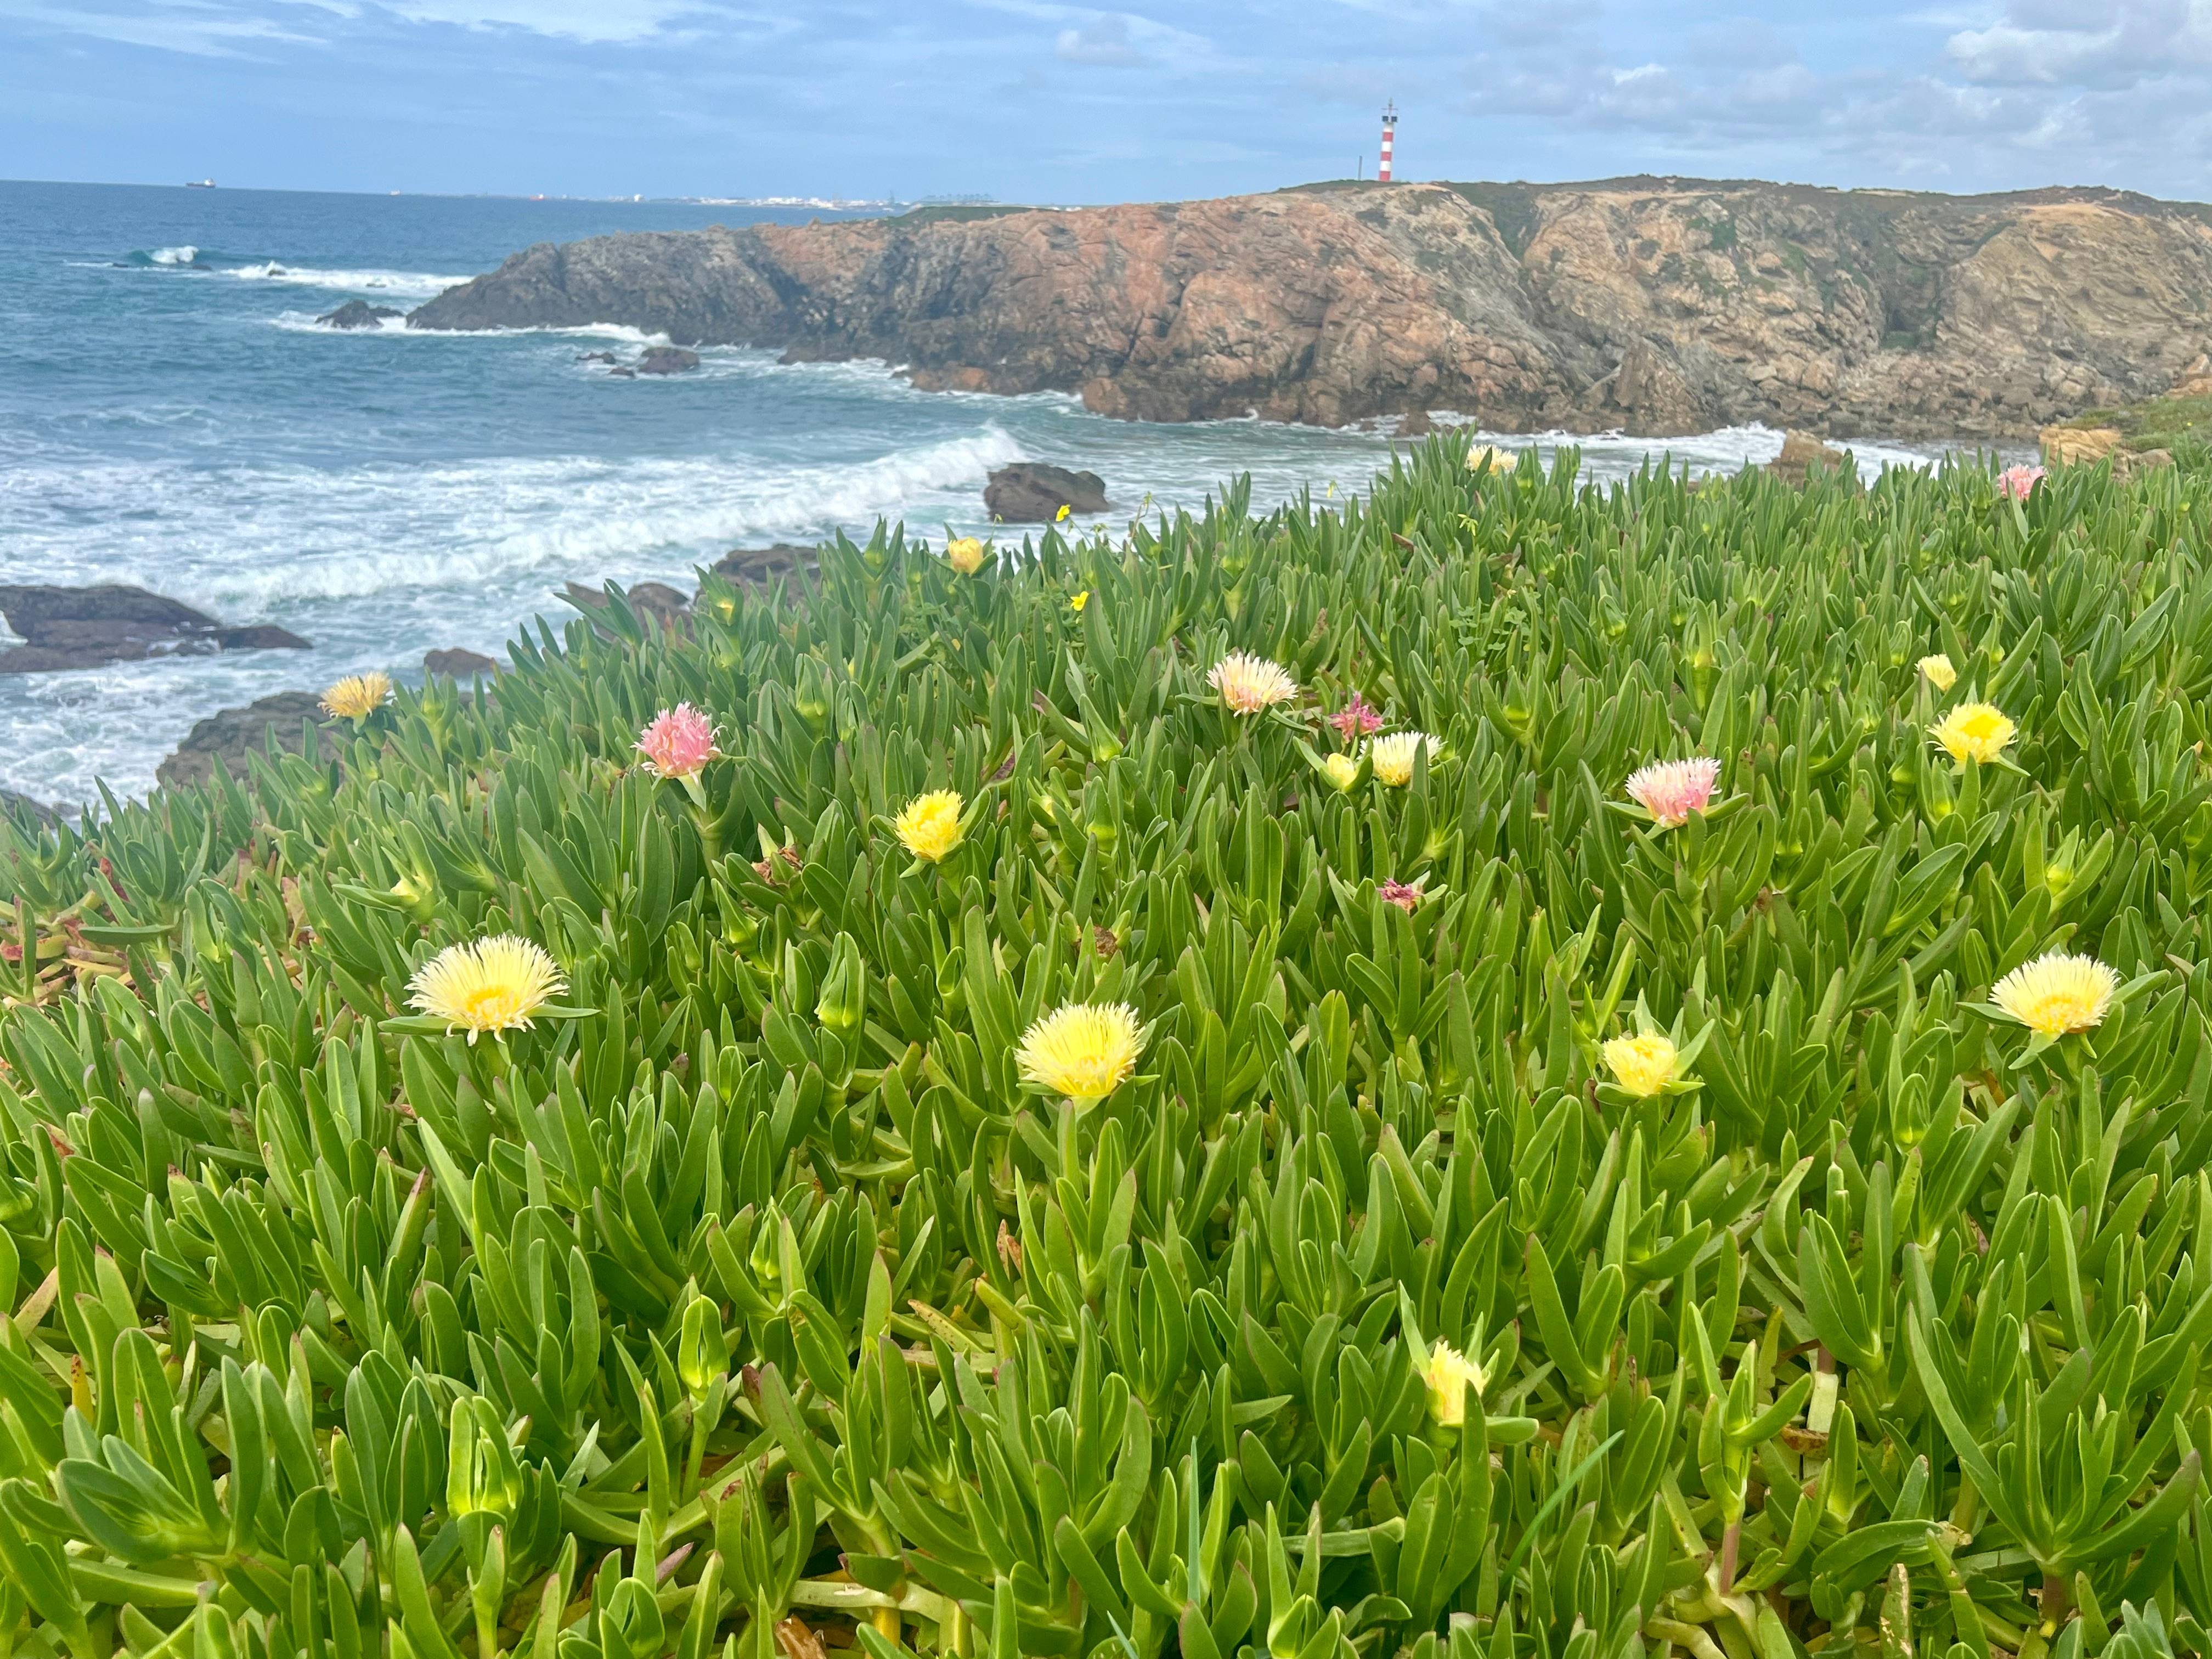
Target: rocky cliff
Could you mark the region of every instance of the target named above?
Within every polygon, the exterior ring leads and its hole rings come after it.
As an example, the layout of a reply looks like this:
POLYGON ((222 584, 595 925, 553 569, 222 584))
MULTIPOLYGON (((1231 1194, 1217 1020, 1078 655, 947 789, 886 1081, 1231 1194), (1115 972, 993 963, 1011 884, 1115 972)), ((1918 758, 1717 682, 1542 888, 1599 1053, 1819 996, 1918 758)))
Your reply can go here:
POLYGON ((791 361, 878 357, 904 365, 917 386, 1013 393, 1062 389, 1109 416, 1175 421, 1246 415, 1328 424, 1421 410, 1454 410, 1499 429, 1624 429, 1658 436, 1755 420, 1849 435, 2018 437, 2079 408, 2156 395, 2212 343, 2212 209, 2100 190, 2054 190, 1975 198, 1647 178, 1561 185, 1340 184, 1214 201, 621 235, 532 247, 417 309, 410 325, 441 329, 622 323, 683 342, 776 347, 791 361))

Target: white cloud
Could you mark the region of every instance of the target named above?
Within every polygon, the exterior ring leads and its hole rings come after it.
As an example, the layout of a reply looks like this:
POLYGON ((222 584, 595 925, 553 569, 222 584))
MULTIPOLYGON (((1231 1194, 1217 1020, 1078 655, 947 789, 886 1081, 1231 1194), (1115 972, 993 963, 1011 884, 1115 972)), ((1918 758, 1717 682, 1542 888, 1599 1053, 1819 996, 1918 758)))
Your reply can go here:
POLYGON ((473 28, 511 27, 590 43, 611 44, 635 41, 657 34, 674 19, 708 9, 697 0, 385 0, 386 9, 410 21, 443 23, 473 28))
POLYGON ((247 49, 254 46, 317 45, 315 38, 283 27, 271 19, 196 4, 161 5, 150 10, 129 13, 97 11, 17 0, 0 0, 0 17, 19 21, 43 32, 76 35, 205 58, 237 58, 252 55, 247 49))
POLYGON ((1131 40, 1129 20, 1121 14, 1103 14, 1083 27, 1062 28, 1055 40, 1055 55, 1063 61, 1086 66, 1126 68, 1143 67, 1148 61, 1131 40))
POLYGON ((1986 27, 1959 30, 1946 43, 1946 57, 1967 80, 2000 85, 2081 85, 2119 90, 2183 70, 2212 65, 2212 0, 2117 0, 2117 3, 2066 3, 2062 0, 2014 0, 2001 19, 1986 27))

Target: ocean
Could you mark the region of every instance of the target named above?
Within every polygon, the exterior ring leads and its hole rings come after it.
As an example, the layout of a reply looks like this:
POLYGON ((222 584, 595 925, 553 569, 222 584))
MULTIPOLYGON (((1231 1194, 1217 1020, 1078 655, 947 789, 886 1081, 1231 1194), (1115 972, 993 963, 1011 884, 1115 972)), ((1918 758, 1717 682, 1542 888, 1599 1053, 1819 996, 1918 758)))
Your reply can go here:
MULTIPOLYGON (((1106 421, 1068 397, 917 392, 884 362, 782 366, 769 351, 709 349, 700 372, 663 380, 614 378, 583 354, 647 343, 616 327, 467 335, 326 329, 313 319, 353 297, 405 309, 530 244, 614 232, 810 218, 808 212, 644 204, 430 198, 0 182, 0 583, 138 583, 233 623, 276 623, 313 641, 314 649, 164 659, 70 672, 0 676, 0 786, 52 803, 92 799, 98 779, 126 797, 151 788, 157 764, 205 714, 373 668, 417 680, 426 649, 459 646, 495 655, 534 615, 572 616, 556 596, 566 580, 692 583, 696 567, 732 548, 868 532, 883 518, 928 535, 988 532, 981 493, 989 470, 1021 458, 1098 471, 1121 522, 1141 507, 1198 507, 1224 478, 1249 471, 1261 507, 1310 489, 1358 489, 1390 454, 1385 434, 1231 421, 1167 427, 1106 421)), ((1778 451, 1782 434, 1753 426, 1665 444, 1677 461, 1729 471, 1778 451)), ((1580 440, 1589 472, 1625 476, 1657 447, 1619 437, 1580 440)), ((1923 464, 1925 447, 1858 443, 1863 461, 1923 464)))

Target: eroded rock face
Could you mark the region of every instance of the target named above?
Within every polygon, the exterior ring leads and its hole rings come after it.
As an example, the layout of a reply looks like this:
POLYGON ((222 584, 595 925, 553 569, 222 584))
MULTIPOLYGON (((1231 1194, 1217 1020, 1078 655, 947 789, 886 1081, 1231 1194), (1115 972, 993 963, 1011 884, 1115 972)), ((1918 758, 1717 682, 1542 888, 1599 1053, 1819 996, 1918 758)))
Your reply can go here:
POLYGON ((1214 201, 1006 214, 969 222, 915 219, 626 234, 532 248, 416 310, 410 324, 429 329, 623 323, 682 342, 778 346, 792 362, 875 356, 904 363, 917 386, 1012 393, 1060 389, 1107 415, 1166 421, 1257 415, 1331 425, 1426 409, 1456 410, 1496 430, 1611 429, 1657 436, 1749 421, 1848 435, 2018 437, 2075 410, 2163 392, 2212 343, 2212 215, 2118 191, 2057 190, 1972 198, 1649 178, 1557 185, 1339 185, 1214 201))
POLYGON ((1094 472, 1073 471, 1047 463, 1018 462, 990 472, 984 494, 985 507, 994 518, 1005 523, 1048 523, 1054 521, 1064 507, 1072 514, 1097 514, 1108 509, 1103 481, 1094 472))
POLYGON ((0 585, 0 613, 25 643, 0 650, 0 673, 57 672, 165 655, 274 648, 308 649, 310 641, 274 625, 228 626, 178 601, 126 584, 65 587, 36 585, 0 585))
POLYGON ((157 781, 173 788, 211 779, 218 757, 230 777, 241 780, 250 775, 249 753, 264 752, 272 733, 279 749, 292 755, 303 752, 307 730, 331 723, 314 693, 297 690, 275 694, 240 708, 222 710, 196 723, 182 743, 157 767, 157 781))
POLYGON ((425 653, 423 660, 426 674, 430 677, 448 678, 462 683, 494 677, 501 672, 501 665, 496 659, 462 647, 433 648, 425 653))
POLYGON ((732 550, 714 562, 714 573, 741 584, 764 582, 780 575, 793 574, 816 568, 819 556, 816 547, 787 544, 775 544, 764 548, 732 550))
POLYGON ((1766 465, 1766 471, 1795 488, 1803 489, 1814 468, 1839 472, 1850 464, 1849 454, 1820 442, 1818 439, 1801 431, 1786 432, 1781 453, 1766 465))

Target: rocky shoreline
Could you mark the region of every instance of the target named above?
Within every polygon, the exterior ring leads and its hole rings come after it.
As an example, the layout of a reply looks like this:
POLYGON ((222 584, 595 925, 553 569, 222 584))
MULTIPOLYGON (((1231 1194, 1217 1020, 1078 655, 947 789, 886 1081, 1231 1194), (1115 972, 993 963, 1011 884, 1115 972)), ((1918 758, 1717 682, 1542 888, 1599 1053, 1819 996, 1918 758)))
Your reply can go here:
POLYGON ((1329 185, 1246 198, 1077 210, 623 234, 532 247, 416 309, 410 327, 452 330, 619 323, 664 336, 679 349, 714 343, 779 348, 788 362, 878 357, 902 365, 918 386, 1007 393, 1067 391, 1106 415, 1169 422, 1256 415, 1325 425, 1449 410, 1498 431, 1608 431, 1668 437, 1754 422, 1827 435, 2020 440, 2080 409, 2160 395, 2212 343, 2212 209, 2106 190, 2047 190, 1975 198, 1644 177, 1574 185, 1329 185))

